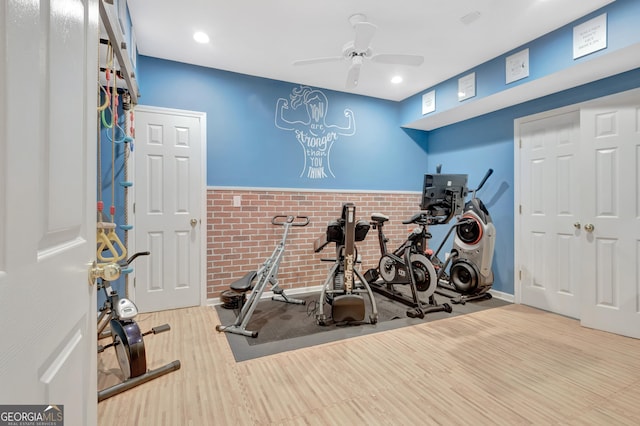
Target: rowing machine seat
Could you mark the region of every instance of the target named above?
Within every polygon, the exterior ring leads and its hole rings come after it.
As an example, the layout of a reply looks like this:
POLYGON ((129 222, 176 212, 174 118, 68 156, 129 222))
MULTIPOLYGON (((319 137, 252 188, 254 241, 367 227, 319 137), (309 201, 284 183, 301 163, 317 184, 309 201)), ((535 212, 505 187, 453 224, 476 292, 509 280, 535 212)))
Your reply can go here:
POLYGON ((230 286, 231 289, 240 292, 244 292, 248 291, 252 289, 252 281, 257 277, 257 271, 251 271, 246 274, 241 278, 233 282, 230 286))

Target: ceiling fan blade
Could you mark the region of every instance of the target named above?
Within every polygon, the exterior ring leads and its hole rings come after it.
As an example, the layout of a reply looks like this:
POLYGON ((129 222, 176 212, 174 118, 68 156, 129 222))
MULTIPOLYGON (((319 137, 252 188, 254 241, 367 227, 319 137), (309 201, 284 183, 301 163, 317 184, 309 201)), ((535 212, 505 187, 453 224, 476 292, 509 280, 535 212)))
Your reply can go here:
POLYGON ((369 47, 370 44, 377 29, 377 26, 368 22, 359 22, 354 25, 355 31, 354 48, 357 52, 366 51, 369 47))
POLYGON ((341 61, 345 59, 344 56, 335 56, 333 57, 324 57, 308 59, 294 61, 293 64, 294 66, 303 65, 310 65, 314 64, 332 62, 341 61))
POLYGON ((397 64, 404 65, 417 66, 421 65, 424 61, 424 57, 419 55, 397 54, 378 54, 372 56, 371 60, 374 62, 389 64, 397 64))
POLYGON ((346 84, 346 88, 353 88, 357 87, 359 80, 360 70, 362 61, 360 57, 359 60, 354 60, 348 72, 346 84))

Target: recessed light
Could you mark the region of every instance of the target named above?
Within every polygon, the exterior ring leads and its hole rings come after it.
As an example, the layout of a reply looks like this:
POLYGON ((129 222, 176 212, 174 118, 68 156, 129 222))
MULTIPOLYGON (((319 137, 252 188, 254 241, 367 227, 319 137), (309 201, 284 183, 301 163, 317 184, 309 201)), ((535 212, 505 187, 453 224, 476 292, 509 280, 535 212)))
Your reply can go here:
POLYGON ((399 76, 394 76, 391 80, 392 83, 394 84, 398 84, 402 82, 403 80, 403 78, 402 77, 398 75, 399 76))
POLYGON ((209 37, 206 33, 202 32, 199 31, 199 32, 194 33, 193 37, 196 42, 204 44, 209 42, 210 41, 209 37))

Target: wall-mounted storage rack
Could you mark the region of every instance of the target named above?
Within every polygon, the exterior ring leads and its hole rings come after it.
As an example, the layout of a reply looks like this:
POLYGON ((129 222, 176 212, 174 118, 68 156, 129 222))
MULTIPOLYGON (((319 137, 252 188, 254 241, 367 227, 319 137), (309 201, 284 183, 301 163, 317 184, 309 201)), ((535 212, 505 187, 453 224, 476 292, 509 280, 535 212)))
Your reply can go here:
POLYGON ((99 7, 101 22, 111 43, 116 58, 119 66, 119 73, 122 77, 131 96, 132 103, 137 104, 140 95, 132 63, 130 57, 128 47, 121 29, 119 19, 114 5, 113 0, 99 0, 99 7))

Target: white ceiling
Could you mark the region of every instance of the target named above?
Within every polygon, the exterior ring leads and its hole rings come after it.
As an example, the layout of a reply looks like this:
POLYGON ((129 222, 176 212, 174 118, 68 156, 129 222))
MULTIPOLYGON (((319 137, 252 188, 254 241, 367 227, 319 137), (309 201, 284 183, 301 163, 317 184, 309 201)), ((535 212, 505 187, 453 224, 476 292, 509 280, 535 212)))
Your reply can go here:
POLYGON ((132 20, 139 54, 261 77, 396 101, 402 100, 507 52, 596 10, 615 0, 396 0, 392 1, 372 0, 127 0, 132 20), (369 21, 378 27, 370 46, 374 54, 383 53, 417 54, 425 57, 424 63, 417 67, 382 64, 365 59, 357 88, 348 90, 345 83, 350 63, 347 59, 343 61, 301 66, 292 65, 295 60, 342 55, 342 47, 354 38, 354 30, 347 19, 355 13, 364 13, 369 21), (192 38, 194 31, 205 31, 211 38, 210 44, 197 44, 192 38), (397 73, 405 80, 396 86, 389 81, 397 73), (464 17, 476 17, 469 24, 464 17))

